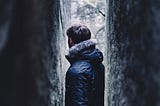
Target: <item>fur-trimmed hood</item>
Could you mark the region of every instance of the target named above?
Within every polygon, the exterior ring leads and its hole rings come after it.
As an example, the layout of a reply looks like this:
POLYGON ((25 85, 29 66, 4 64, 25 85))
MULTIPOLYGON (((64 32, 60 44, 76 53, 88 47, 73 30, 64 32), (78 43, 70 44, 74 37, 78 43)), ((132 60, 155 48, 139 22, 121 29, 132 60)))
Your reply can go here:
POLYGON ((88 60, 92 62, 98 62, 98 63, 103 61, 103 55, 101 51, 95 48, 95 47, 97 43, 95 39, 89 39, 91 40, 87 40, 74 45, 74 46, 70 48, 68 54, 66 56, 67 60, 71 63, 77 60, 88 60))

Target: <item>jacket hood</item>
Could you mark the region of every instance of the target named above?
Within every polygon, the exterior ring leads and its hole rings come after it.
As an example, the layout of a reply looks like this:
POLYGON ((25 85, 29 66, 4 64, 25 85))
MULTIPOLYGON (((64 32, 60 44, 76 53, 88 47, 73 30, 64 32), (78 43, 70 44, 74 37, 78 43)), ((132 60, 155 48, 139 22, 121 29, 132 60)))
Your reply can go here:
POLYGON ((74 45, 74 46, 70 48, 68 54, 66 56, 67 60, 71 63, 77 60, 87 60, 94 63, 101 63, 103 60, 103 56, 102 52, 98 49, 95 48, 95 47, 97 43, 95 39, 89 39, 91 40, 87 40, 74 45))

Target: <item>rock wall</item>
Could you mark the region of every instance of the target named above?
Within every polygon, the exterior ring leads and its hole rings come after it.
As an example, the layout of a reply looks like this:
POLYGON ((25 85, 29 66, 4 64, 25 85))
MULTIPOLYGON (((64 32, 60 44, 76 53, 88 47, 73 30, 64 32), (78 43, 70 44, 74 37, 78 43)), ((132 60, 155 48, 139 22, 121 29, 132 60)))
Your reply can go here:
POLYGON ((108 103, 109 106, 159 106, 160 104, 159 100, 160 92, 159 87, 160 89, 160 79, 159 81, 160 73, 160 65, 159 67, 160 59, 159 55, 160 51, 160 20, 159 22, 160 16, 160 0, 108 0, 108 4, 109 7, 107 11, 108 16, 107 23, 108 30, 107 37, 107 66, 108 64, 107 70, 109 73, 108 78, 108 89, 107 93, 108 103))
MULTIPOLYGON (((61 47, 65 38, 63 33, 64 28, 67 24, 67 18, 62 18, 62 13, 66 13, 65 17, 70 14, 62 11, 61 2, 62 1, 56 0, 2 0, 0 2, 0 37, 0 78, 1 86, 0 95, 1 99, 0 104, 2 106, 62 106, 64 97, 64 78, 63 59, 60 58, 64 55, 61 49, 66 47, 61 47)), ((65 10, 65 7, 62 8, 65 10)))

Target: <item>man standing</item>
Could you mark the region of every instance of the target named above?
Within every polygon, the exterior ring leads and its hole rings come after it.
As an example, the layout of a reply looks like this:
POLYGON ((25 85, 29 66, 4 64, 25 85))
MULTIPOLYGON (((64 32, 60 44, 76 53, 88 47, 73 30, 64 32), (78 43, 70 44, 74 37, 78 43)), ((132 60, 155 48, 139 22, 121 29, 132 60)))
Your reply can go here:
POLYGON ((91 38, 91 33, 89 29, 86 26, 82 25, 74 25, 67 30, 68 41, 69 49, 70 47, 69 52, 66 56, 67 60, 69 61, 71 65, 68 70, 66 74, 66 85, 65 102, 65 106, 104 106, 104 65, 102 64, 103 58, 103 54, 96 47, 95 48, 96 44, 91 38))

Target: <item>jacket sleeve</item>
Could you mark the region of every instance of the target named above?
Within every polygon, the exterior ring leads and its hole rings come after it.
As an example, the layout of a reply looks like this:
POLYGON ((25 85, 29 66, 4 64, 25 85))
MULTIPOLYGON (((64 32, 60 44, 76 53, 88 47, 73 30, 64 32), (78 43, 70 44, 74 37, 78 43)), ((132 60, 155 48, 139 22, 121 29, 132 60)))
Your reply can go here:
POLYGON ((87 69, 82 69, 84 70, 82 71, 86 73, 74 73, 72 76, 73 80, 72 81, 72 90, 71 88, 72 96, 72 100, 71 100, 73 104, 73 106, 90 106, 90 99, 89 97, 91 90, 90 86, 91 82, 90 80, 92 75, 91 73, 87 73, 85 70, 87 69))

